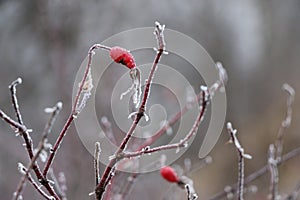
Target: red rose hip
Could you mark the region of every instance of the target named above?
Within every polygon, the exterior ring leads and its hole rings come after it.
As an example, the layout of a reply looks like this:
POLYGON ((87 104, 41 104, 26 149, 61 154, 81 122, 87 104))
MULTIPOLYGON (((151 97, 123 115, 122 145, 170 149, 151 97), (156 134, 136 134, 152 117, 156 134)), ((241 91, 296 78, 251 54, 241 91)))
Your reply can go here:
POLYGON ((160 171, 162 177, 166 180, 170 182, 178 183, 179 181, 179 179, 174 169, 168 166, 164 166, 166 167, 162 167, 160 171))
POLYGON ((123 48, 116 46, 114 47, 112 47, 110 51, 110 56, 116 63, 120 63, 124 65, 130 69, 134 68, 136 66, 134 58, 132 54, 127 50, 123 48))

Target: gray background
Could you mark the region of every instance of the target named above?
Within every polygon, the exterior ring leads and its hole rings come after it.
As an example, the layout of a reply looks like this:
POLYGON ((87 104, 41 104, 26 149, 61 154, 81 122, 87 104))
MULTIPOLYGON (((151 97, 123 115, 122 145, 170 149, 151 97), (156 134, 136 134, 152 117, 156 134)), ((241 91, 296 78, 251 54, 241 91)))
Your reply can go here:
MULTIPOLYGON (((33 138, 38 139, 48 117, 43 112, 43 108, 54 105, 58 100, 64 101, 64 109, 50 137, 51 142, 55 139, 71 107, 71 93, 76 73, 90 46, 94 43, 103 41, 109 36, 128 29, 153 25, 154 21, 158 20, 166 24, 168 28, 180 31, 192 37, 205 47, 214 60, 223 62, 228 71, 229 79, 227 90, 227 117, 239 131, 241 141, 245 148, 254 158, 246 163, 246 174, 265 164, 268 145, 273 142, 285 112, 285 95, 281 90, 281 85, 286 81, 296 89, 296 98, 292 125, 285 140, 284 152, 292 149, 299 145, 299 135, 300 101, 298 97, 300 92, 299 76, 300 50, 299 36, 300 32, 300 2, 296 0, 282 1, 254 0, 236 1, 230 0, 225 2, 216 0, 204 1, 183 1, 179 0, 169 1, 123 1, 119 0, 103 1, 92 0, 42 1, 35 0, 9 1, 1 0, 0 5, 0 64, 1 68, 0 79, 0 107, 9 114, 13 115, 7 86, 19 76, 23 78, 23 83, 18 90, 23 117, 27 126, 34 129, 33 138)), ((73 126, 65 139, 53 166, 56 173, 64 171, 67 178, 69 199, 88 199, 87 194, 93 190, 94 184, 92 158, 81 143, 73 126)), ((211 154, 214 160, 211 165, 187 175, 194 177, 196 189, 201 199, 205 199, 214 193, 223 189, 225 185, 237 181, 237 165, 235 151, 232 146, 224 145, 228 138, 225 130, 211 154)), ((0 191, 2 199, 10 199, 20 177, 16 163, 20 161, 26 163, 27 156, 22 146, 22 140, 14 135, 7 125, 1 122, 0 139, 0 191)), ((146 198, 150 194, 162 195, 166 192, 160 188, 170 186, 160 178, 156 173, 141 176, 139 180, 143 187, 134 190, 132 199, 146 198)), ((295 159, 280 168, 280 193, 288 193, 299 179, 299 159, 295 159)), ((248 198, 253 199, 265 198, 268 191, 269 176, 265 176, 255 183, 259 188, 258 194, 248 198)), ((25 199, 40 199, 28 184, 24 195, 25 199)), ((186 156, 195 159, 196 155, 192 153, 186 156)))

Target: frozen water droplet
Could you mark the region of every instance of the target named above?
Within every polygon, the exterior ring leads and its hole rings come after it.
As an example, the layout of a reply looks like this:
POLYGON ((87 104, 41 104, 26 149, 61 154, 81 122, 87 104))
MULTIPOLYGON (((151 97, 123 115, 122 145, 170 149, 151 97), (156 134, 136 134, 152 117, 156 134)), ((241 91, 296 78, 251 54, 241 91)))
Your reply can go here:
POLYGON ((87 195, 92 196, 96 193, 95 192, 91 192, 87 195))
POLYGON ((176 154, 180 152, 180 147, 178 145, 175 152, 176 154))
POLYGON ((224 191, 227 193, 231 192, 232 188, 232 187, 227 185, 226 187, 225 185, 224 191))
POLYGON ((127 179, 128 182, 131 182, 135 179, 131 176, 129 176, 127 179))
POLYGON ((252 156, 248 154, 244 154, 243 157, 247 159, 252 159, 252 156))
POLYGON ((188 146, 188 142, 184 142, 183 145, 184 148, 187 148, 188 146))
POLYGON ((53 113, 55 110, 55 108, 51 107, 53 108, 46 108, 45 107, 44 112, 48 114, 49 113, 53 113))
POLYGON ((145 119, 148 123, 149 119, 149 117, 145 112, 144 114, 145 119))
POLYGON ((115 155, 111 155, 110 157, 109 155, 109 161, 110 161, 116 158, 116 156, 115 155))
POLYGON ((205 162, 208 164, 212 163, 212 157, 211 156, 207 156, 205 159, 205 162))
POLYGON ((137 112, 133 112, 128 115, 128 119, 129 119, 135 115, 139 113, 137 112))
POLYGON ((146 146, 144 149, 144 151, 148 151, 150 148, 150 146, 146 146))
POLYGON ((25 175, 23 174, 26 174, 26 170, 25 166, 21 163, 19 161, 18 166, 18 170, 21 174, 25 175))
POLYGON ((185 158, 184 161, 185 170, 188 171, 190 171, 191 167, 191 159, 189 158, 185 158))
POLYGON ((39 155, 39 159, 40 158, 42 162, 46 162, 48 155, 46 151, 42 150, 39 155))
POLYGON ((168 127, 166 131, 166 134, 170 136, 171 135, 173 134, 173 130, 172 127, 168 127))

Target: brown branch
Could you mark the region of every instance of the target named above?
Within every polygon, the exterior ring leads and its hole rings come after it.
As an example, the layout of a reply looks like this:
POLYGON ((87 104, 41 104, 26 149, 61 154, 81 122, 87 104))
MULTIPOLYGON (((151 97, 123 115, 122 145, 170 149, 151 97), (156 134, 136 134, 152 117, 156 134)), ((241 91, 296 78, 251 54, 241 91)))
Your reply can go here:
POLYGON ((96 187, 99 183, 100 179, 99 164, 100 164, 99 161, 100 153, 101 151, 100 144, 101 143, 97 142, 95 144, 94 160, 94 165, 95 175, 95 179, 96 187))
POLYGON ((109 181, 107 181, 110 176, 112 179, 111 173, 113 169, 113 167, 117 162, 119 159, 119 155, 123 152, 135 129, 140 120, 145 114, 145 110, 147 101, 150 93, 150 89, 151 85, 155 72, 156 69, 160 59, 165 49, 165 45, 163 33, 164 29, 164 25, 160 25, 157 21, 156 23, 155 32, 157 38, 158 44, 159 49, 158 50, 155 58, 149 75, 146 84, 144 91, 144 93, 141 104, 135 116, 135 118, 130 128, 113 157, 110 161, 105 170, 100 181, 100 182, 95 189, 95 193, 97 197, 98 200, 100 200, 102 197, 106 187, 109 181))
MULTIPOLYGON (((145 149, 146 149, 158 139, 159 139, 161 135, 165 133, 169 127, 173 125, 187 112, 193 107, 193 105, 200 101, 200 100, 203 96, 203 90, 201 90, 194 99, 186 103, 186 105, 177 113, 159 130, 151 137, 147 139, 144 143, 137 148, 136 152, 140 151, 141 154, 145 153, 145 149)), ((216 63, 216 67, 218 71, 219 75, 219 80, 217 80, 214 84, 213 83, 209 89, 209 97, 212 98, 217 90, 221 90, 225 85, 227 81, 228 80, 226 71, 223 67, 221 63, 217 62, 219 63, 216 63)), ((140 174, 134 174, 133 178, 135 178, 140 174)))
POLYGON ((67 120, 56 141, 53 148, 52 148, 49 156, 46 162, 45 166, 43 170, 43 176, 46 177, 50 167, 51 166, 56 153, 63 139, 72 123, 76 118, 85 104, 87 99, 83 98, 81 103, 79 102, 81 97, 85 92, 89 92, 92 88, 91 81, 92 81, 90 76, 91 76, 90 71, 92 63, 92 58, 94 54, 94 51, 98 49, 110 50, 110 48, 100 44, 95 44, 89 49, 88 56, 88 61, 83 77, 82 81, 81 81, 77 92, 75 98, 71 113, 67 120))
POLYGON ((26 172, 23 175, 19 182, 15 193, 14 194, 14 200, 17 200, 21 194, 22 193, 24 184, 29 175, 30 171, 33 167, 35 164, 37 159, 44 148, 44 145, 47 139, 48 134, 50 133, 56 118, 58 114, 62 108, 62 103, 60 102, 58 102, 54 108, 52 110, 52 114, 47 124, 46 125, 40 141, 37 148, 37 151, 31 161, 26 168, 26 172))
POLYGON ((57 178, 56 177, 52 168, 50 168, 49 172, 49 176, 50 176, 52 183, 53 181, 53 185, 55 188, 56 192, 57 192, 59 197, 63 200, 67 200, 66 195, 66 191, 65 193, 64 186, 66 189, 66 186, 65 185, 61 185, 57 178))
MULTIPOLYGON (((45 193, 41 188, 34 180, 29 173, 28 175, 27 173, 27 178, 28 180, 32 185, 38 192, 39 193, 46 199, 51 200, 53 200, 53 198, 45 193)), ((19 172, 25 176, 25 175, 28 170, 29 169, 26 169, 24 165, 20 163, 18 163, 18 168, 19 172)), ((14 193, 13 195, 13 199, 22 199, 22 198, 21 194, 14 193)))
POLYGON ((11 94, 11 99, 12 103, 16 116, 18 122, 22 125, 24 125, 21 114, 19 108, 18 100, 16 94, 16 86, 22 83, 22 79, 20 78, 17 79, 10 84, 9 87, 11 94))
MULTIPOLYGON (((1 118, 6 122, 11 125, 11 127, 23 137, 30 160, 32 160, 34 156, 33 150, 33 146, 31 137, 29 133, 29 131, 23 123, 21 115, 19 109, 19 107, 16 95, 16 85, 20 84, 22 82, 20 78, 19 78, 13 82, 9 87, 11 92, 12 102, 18 121, 19 122, 17 122, 13 120, 1 110, 0 111, 0 118, 1 118)), ((55 192, 52 187, 44 177, 40 169, 36 163, 34 161, 32 168, 34 171, 37 178, 42 185, 46 188, 50 195, 54 196, 55 199, 59 199, 59 198, 55 192)))
POLYGON ((165 145, 160 146, 152 148, 148 147, 149 148, 146 147, 143 149, 139 151, 133 152, 124 152, 122 156, 124 158, 130 158, 138 156, 149 153, 152 153, 164 150, 181 148, 186 146, 189 139, 196 134, 200 123, 203 119, 209 99, 208 97, 209 95, 206 87, 205 86, 206 90, 202 90, 201 94, 202 98, 202 103, 200 107, 200 111, 196 118, 196 119, 191 129, 187 135, 182 139, 179 142, 171 144, 165 145))

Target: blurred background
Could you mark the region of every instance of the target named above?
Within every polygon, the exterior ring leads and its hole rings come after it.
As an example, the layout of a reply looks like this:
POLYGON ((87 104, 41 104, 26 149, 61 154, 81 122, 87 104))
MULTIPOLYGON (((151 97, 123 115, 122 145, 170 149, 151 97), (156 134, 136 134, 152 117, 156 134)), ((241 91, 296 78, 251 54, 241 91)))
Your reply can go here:
MULTIPOLYGON (((36 145, 48 117, 42 110, 53 105, 59 100, 64 103, 64 107, 49 138, 50 142, 54 142, 71 108, 71 98, 73 85, 77 71, 92 44, 101 42, 112 35, 128 29, 153 26, 156 19, 170 28, 186 34, 202 44, 215 61, 221 61, 228 71, 229 81, 226 88, 227 96, 227 121, 231 121, 238 130, 240 140, 247 152, 253 156, 252 160, 246 161, 246 176, 267 163, 267 153, 269 144, 274 142, 279 128, 286 112, 286 94, 281 88, 283 83, 289 83, 295 90, 296 96, 293 108, 293 118, 291 126, 286 133, 284 145, 284 154, 300 145, 300 109, 300 84, 299 80, 300 70, 300 1, 296 0, 281 1, 255 0, 234 1, 208 0, 199 1, 165 0, 130 1, 112 0, 108 1, 92 0, 81 1, 77 0, 50 0, 46 1, 32 0, 0 0, 0 108, 10 115, 14 117, 9 96, 8 85, 18 77, 22 77, 24 83, 18 87, 18 95, 25 124, 34 130, 32 136, 36 145)), ((73 125, 64 140, 53 166, 54 173, 64 172, 67 180, 67 194, 70 199, 94 199, 87 195, 94 190, 93 159, 81 142, 73 125)), ((223 190, 225 186, 237 182, 237 156, 233 146, 224 144, 228 141, 227 131, 223 131, 222 135, 211 153, 213 162, 209 165, 186 175, 193 177, 195 189, 201 199, 207 199, 215 193, 223 190)), ((1 199, 10 199, 20 178, 17 168, 17 162, 28 163, 27 154, 22 146, 22 139, 16 136, 7 124, 0 122, 0 187, 1 199)), ((143 183, 134 185, 127 199, 163 199, 169 184, 162 180, 157 171, 139 177, 136 183, 143 183), (150 194, 159 196, 154 198, 150 194)), ((289 194, 300 179, 299 169, 300 161, 299 157, 287 162, 279 168, 279 194, 289 194)), ((269 174, 252 183, 259 188, 256 194, 247 195, 245 199, 266 199, 269 188, 269 174)), ((28 183, 24 193, 24 199, 39 199, 41 198, 28 183)), ((185 154, 185 158, 191 158, 193 163, 198 163, 197 155, 192 153, 185 154)), ((176 164, 183 167, 183 161, 179 160, 176 164)), ((176 191, 181 192, 179 188, 171 188, 176 191)))

